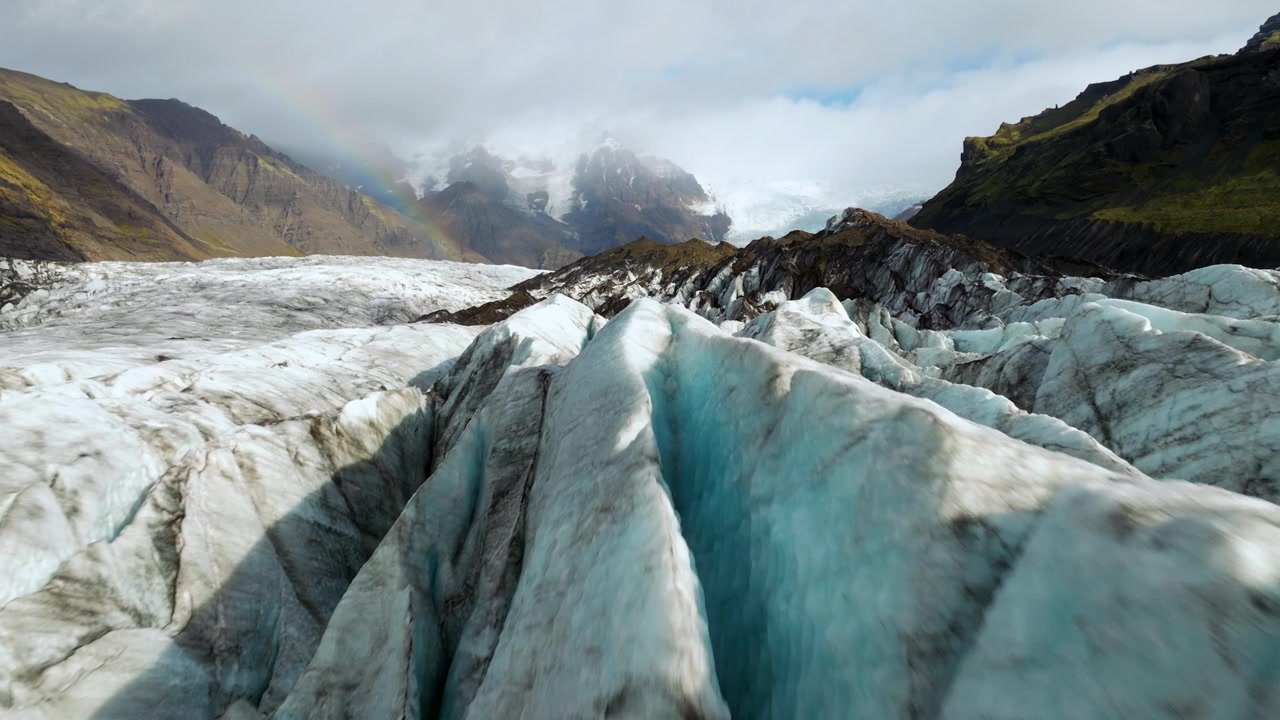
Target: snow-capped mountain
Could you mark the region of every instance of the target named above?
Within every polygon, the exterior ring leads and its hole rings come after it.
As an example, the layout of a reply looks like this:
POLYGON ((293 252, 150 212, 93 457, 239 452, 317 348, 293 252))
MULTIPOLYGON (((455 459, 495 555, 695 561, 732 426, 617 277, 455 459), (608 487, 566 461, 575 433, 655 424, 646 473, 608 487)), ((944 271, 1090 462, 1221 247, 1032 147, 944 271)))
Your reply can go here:
POLYGON ((422 187, 424 208, 458 230, 469 246, 487 257, 541 267, 558 267, 565 262, 549 264, 538 259, 538 253, 557 248, 566 261, 610 249, 644 236, 662 243, 676 243, 695 237, 716 241, 723 240, 732 221, 703 189, 694 176, 665 159, 638 156, 615 141, 608 139, 570 162, 542 158, 503 158, 481 145, 427 162, 422 187), (459 223, 449 209, 452 203, 433 200, 439 195, 459 193, 464 187, 472 197, 466 222, 459 223), (541 238, 533 255, 513 252, 505 238, 513 233, 541 238), (485 213, 475 211, 481 205, 471 188, 497 204, 527 217, 523 222, 494 206, 485 213), (503 215, 501 222, 485 215, 503 215))
POLYGON ((695 236, 710 240, 725 240, 740 246, 765 235, 780 237, 793 230, 820 231, 828 218, 853 205, 892 217, 932 195, 933 188, 893 186, 869 187, 824 181, 758 181, 735 179, 698 178, 668 159, 635 154, 613 138, 607 137, 589 151, 558 160, 537 156, 504 157, 488 150, 481 142, 420 159, 418 187, 423 194, 440 191, 457 182, 470 181, 514 209, 546 215, 571 224, 570 213, 579 212, 594 198, 618 201, 615 212, 628 207, 641 213, 647 206, 654 215, 677 211, 692 218, 685 221, 687 238, 661 227, 644 229, 632 236, 605 240, 601 230, 618 224, 611 218, 580 221, 574 229, 588 236, 603 236, 597 243, 604 250, 635 239, 644 233, 663 242, 679 242, 695 236), (662 185, 669 197, 655 197, 654 189, 662 185), (637 176, 643 176, 636 193, 637 176), (606 182, 610 178, 626 182, 606 182))
POLYGON ((0 706, 6 718, 183 718, 740 717, 1010 718, 1163 717, 1190 707, 1201 717, 1273 717, 1280 713, 1275 646, 1280 633, 1280 425, 1280 272, 1221 265, 1155 281, 1025 256, 850 209, 815 234, 800 232, 747 246, 636 242, 554 272, 416 260, 325 258, 208 261, 196 264, 0 264, 0 706))
POLYGON ((619 246, 643 236, 667 244, 697 238, 715 242, 723 240, 732 220, 717 207, 694 177, 668 161, 653 158, 643 159, 623 147, 606 143, 578 159, 572 183, 573 193, 564 219, 579 233, 581 252, 590 255, 619 246))

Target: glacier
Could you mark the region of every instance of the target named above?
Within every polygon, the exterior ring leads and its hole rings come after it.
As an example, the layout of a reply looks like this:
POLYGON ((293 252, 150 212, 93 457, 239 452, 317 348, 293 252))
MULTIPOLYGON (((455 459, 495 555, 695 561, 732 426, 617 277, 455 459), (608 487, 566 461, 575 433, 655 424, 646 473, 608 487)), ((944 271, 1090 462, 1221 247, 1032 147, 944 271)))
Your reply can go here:
POLYGON ((1003 274, 914 248, 894 245, 856 291, 772 283, 770 261, 740 262, 697 282, 631 268, 626 304, 605 295, 609 278, 581 276, 500 322, 470 327, 414 319, 502 299, 535 272, 429 261, 314 258, 26 268, 27 287, 0 314, 0 717, 21 718, 782 718, 1231 718, 1280 716, 1280 529, 1276 360, 1280 357, 1280 272, 1225 265, 1158 280, 1003 274))

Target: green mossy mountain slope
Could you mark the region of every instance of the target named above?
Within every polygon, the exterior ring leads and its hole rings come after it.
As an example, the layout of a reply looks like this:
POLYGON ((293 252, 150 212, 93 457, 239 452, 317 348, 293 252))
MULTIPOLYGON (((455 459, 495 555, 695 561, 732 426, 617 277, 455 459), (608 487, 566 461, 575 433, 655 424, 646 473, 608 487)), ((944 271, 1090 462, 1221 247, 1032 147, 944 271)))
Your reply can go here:
POLYGON ((52 142, 29 147, 25 157, 0 160, 8 175, 8 204, 0 207, 0 227, 40 226, 46 242, 36 245, 27 230, 27 254, 56 259, 176 259, 221 256, 291 255, 320 253, 484 260, 433 228, 278 153, 259 140, 228 127, 211 114, 176 100, 127 101, 19 72, 0 69, 0 99, 14 106, 29 126, 52 142), (86 229, 103 225, 99 220, 71 223, 85 232, 68 245, 54 229, 62 222, 50 212, 95 213, 96 203, 116 203, 113 193, 120 187, 131 194, 140 214, 158 217, 156 223, 104 229, 95 235, 86 229), (111 190, 99 198, 85 182, 95 174, 84 168, 94 169, 111 190), (49 170, 72 167, 64 159, 69 155, 79 159, 68 176, 49 170), (67 200, 66 207, 50 200, 32 200, 47 196, 67 200), (38 177, 39 185, 32 185, 27 175, 38 177), (33 212, 32 203, 46 209, 33 212), (148 246, 138 255, 139 243, 148 246))
POLYGON ((1123 270, 1154 274, 1173 273, 1213 263, 1232 262, 1258 266, 1280 266, 1280 47, 1270 47, 1268 37, 1240 53, 1138 71, 1113 82, 1092 85, 1071 103, 1002 127, 990 138, 967 138, 957 179, 911 219, 914 225, 950 233, 960 233, 1034 255, 1075 257, 1123 270))
POLYGON ((44 259, 74 261, 116 259, 147 260, 195 260, 211 257, 214 251, 182 231, 137 193, 36 128, 11 104, 0 100, 0 256, 28 259, 44 259))

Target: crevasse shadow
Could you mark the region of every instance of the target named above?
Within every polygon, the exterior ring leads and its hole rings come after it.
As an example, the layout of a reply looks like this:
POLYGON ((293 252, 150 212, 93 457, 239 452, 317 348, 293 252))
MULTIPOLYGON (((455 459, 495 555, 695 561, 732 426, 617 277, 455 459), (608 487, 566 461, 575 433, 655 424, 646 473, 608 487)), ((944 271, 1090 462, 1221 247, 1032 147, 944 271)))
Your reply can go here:
POLYGON ((720 690, 735 718, 825 717, 896 704, 910 717, 934 717, 960 661, 980 628, 983 615, 1019 552, 1000 537, 1025 534, 1032 514, 947 518, 943 505, 950 468, 947 437, 928 412, 909 407, 877 418, 863 429, 852 423, 841 429, 842 443, 815 437, 814 418, 854 420, 862 413, 839 405, 851 398, 821 398, 803 372, 789 382, 802 400, 776 394, 770 379, 751 369, 757 350, 746 346, 713 368, 690 357, 660 364, 646 373, 663 475, 701 581, 720 690), (750 417, 720 412, 737 402, 761 409, 750 417), (930 600, 912 601, 911 592, 923 592, 930 600))
MULTIPOLYGON (((352 580, 377 547, 415 490, 424 482, 431 460, 432 404, 425 403, 388 432, 381 445, 365 459, 335 468, 325 482, 267 527, 249 547, 216 590, 190 612, 189 619, 154 663, 115 693, 92 716, 99 719, 217 717, 239 699, 269 711, 283 700, 310 660, 331 615, 352 580), (193 666, 207 669, 207 682, 191 681, 193 666)), ((292 421, 251 433, 278 431, 290 439, 284 461, 309 453, 331 457, 353 449, 333 447, 356 441, 319 419, 292 421)), ((290 468, 265 462, 257 452, 228 448, 237 471, 243 475, 279 473, 278 482, 291 482, 290 468)), ((214 534, 232 536, 246 529, 213 520, 207 526, 214 534)), ((198 554, 218 565, 219 548, 210 546, 198 554)), ((200 579, 214 571, 195 567, 189 576, 200 579)), ((174 568, 178 584, 188 575, 186 567, 174 568)), ((174 603, 179 614, 184 600, 180 585, 174 603)), ((271 493, 270 484, 262 483, 255 492, 271 493)), ((177 519, 185 529, 190 510, 177 519)), ((183 546, 200 540, 183 536, 183 546)), ((180 566, 184 561, 175 551, 173 561, 180 566)), ((260 498, 240 499, 247 502, 271 502, 260 498)))
MULTIPOLYGON (((524 532, 524 508, 537 454, 546 390, 553 367, 518 369, 501 382, 491 409, 483 398, 465 411, 476 420, 449 447, 446 461, 433 461, 433 442, 440 404, 428 403, 397 425, 370 457, 338 468, 327 481, 264 531, 213 595, 201 604, 153 665, 118 690, 92 717, 99 718, 254 718, 280 709, 283 717, 309 717, 319 705, 336 718, 379 715, 374 706, 399 704, 411 717, 441 717, 461 713, 483 679, 519 576, 524 532), (351 657, 349 642, 378 644, 351 657), (190 668, 206 668, 192 683, 190 668)), ((333 438, 312 426, 307 432, 316 441, 333 438)))
POLYGON ((542 414, 551 367, 513 369, 477 413, 420 490, 416 493, 342 599, 309 667, 275 717, 285 720, 325 718, 463 717, 486 678, 524 565, 525 515, 541 438, 542 414))

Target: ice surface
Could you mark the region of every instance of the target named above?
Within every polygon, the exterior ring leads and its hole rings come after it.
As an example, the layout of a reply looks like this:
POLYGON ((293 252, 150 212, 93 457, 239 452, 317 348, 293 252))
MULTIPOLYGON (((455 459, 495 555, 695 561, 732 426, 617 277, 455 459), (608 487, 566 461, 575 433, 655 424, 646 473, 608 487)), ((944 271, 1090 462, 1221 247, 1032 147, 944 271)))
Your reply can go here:
POLYGON ((1149 475, 1194 480, 1273 499, 1280 495, 1280 363, 1261 359, 1236 348, 1247 346, 1274 353, 1272 323, 1207 319, 1148 308, 1138 315, 1132 305, 1087 304, 1068 320, 1061 339, 1056 345, 1036 396, 1035 410, 1058 417, 1087 432, 1149 475), (1234 327, 1242 332, 1227 345, 1204 333, 1228 335, 1234 327), (1151 317, 1168 330, 1154 328, 1151 317))
POLYGON ((415 496, 339 604, 311 665, 275 718, 421 717, 428 708, 439 708, 439 717, 463 718, 482 681, 500 635, 514 589, 524 542, 524 501, 532 480, 547 385, 552 369, 529 368, 503 377, 494 391, 502 400, 488 405, 476 415, 429 483, 415 496), (362 658, 353 668, 352 657, 362 658))
POLYGON ((0 445, 0 603, 40 586, 72 549, 113 537, 130 517, 145 490, 187 453, 237 426, 270 423, 310 413, 333 410, 367 393, 400 386, 453 360, 472 339, 472 332, 462 328, 434 326, 399 326, 360 330, 313 331, 261 347, 213 355, 198 361, 172 360, 136 367, 114 375, 10 391, 0 396, 0 423, 5 429, 7 441, 0 445))
POLYGON ((276 340, 307 330, 407 323, 437 309, 455 310, 507 296, 504 288, 538 274, 525 268, 404 259, 312 256, 305 258, 222 259, 196 263, 97 263, 72 266, 62 282, 0 314, 0 390, 94 376, 156 362, 157 358, 196 358, 276 340))
POLYGON ((821 288, 793 301, 749 271, 722 278, 719 325, 675 304, 639 299, 607 323, 573 299, 553 296, 488 329, 403 323, 431 310, 496 298, 526 271, 414 261, 304 260, 75 267, 0 317, 0 716, 19 718, 728 718, 855 717, 884 718, 1271 717, 1280 713, 1280 509, 1221 488, 1272 498, 1278 481, 1276 274, 1226 266, 1159 281, 1100 281, 943 273, 911 297, 841 298, 821 288), (748 296, 773 308, 746 321, 724 320, 723 308, 748 296))
POLYGON ((1258 359, 1272 361, 1280 358, 1280 321, 1250 320, 1237 320, 1222 316, 1183 313, 1155 306, 1120 299, 1103 299, 1096 301, 1098 305, 1119 309, 1145 318, 1151 330, 1162 333, 1179 332, 1199 334, 1217 341, 1258 359))
POLYGON ((137 512, 118 535, 85 546, 63 562, 48 583, 0 607, 0 686, 7 690, 3 702, 23 718, 211 717, 237 699, 250 699, 268 712, 283 698, 309 660, 333 607, 413 490, 422 481, 429 456, 430 414, 420 391, 410 388, 376 396, 377 411, 357 406, 351 419, 338 412, 232 429, 188 453, 182 461, 147 490, 137 512))
POLYGON ((1108 296, 1125 298, 1187 313, 1203 313, 1243 320, 1280 317, 1280 270, 1253 269, 1237 265, 1220 265, 1198 269, 1178 276, 1142 282, 1118 281, 1104 291, 1108 296))
MULTIPOLYGON (((1053 417, 1026 413, 1006 398, 979 387, 952 383, 927 376, 909 362, 863 334, 849 318, 843 307, 829 290, 819 288, 797 301, 784 303, 773 313, 760 316, 740 334, 859 375, 891 389, 936 402, 966 419, 1000 430, 1011 437, 1077 457, 1121 473, 1137 473, 1131 466, 1085 433, 1053 417)), ((976 334, 998 340, 1008 336, 1008 330, 976 331, 976 334)), ((996 351, 1002 343, 989 342, 989 351, 996 351)))
POLYGON ((476 330, 450 326, 388 324, 358 327, 502 293, 502 283, 529 276, 524 270, 428 262, 312 258, 171 265, 77 265, 54 285, 1 316, 8 325, 0 337, 0 375, 9 380, 0 401, 0 613, 0 707, 24 707, 28 717, 87 717, 110 697, 119 700, 104 717, 193 717, 204 704, 242 697, 268 708, 280 700, 311 655, 330 610, 427 471, 433 416, 421 391, 440 378, 474 338, 476 330), (211 650, 198 665, 182 658, 208 644, 211 650), (49 358, 46 372, 32 373, 31 358, 49 358), (193 334, 187 341, 168 339, 174 331, 193 334))
POLYGON ((1048 510, 988 613, 979 639, 959 671, 940 717, 951 719, 1161 717, 1264 718, 1280 716, 1280 626, 1277 622, 1280 595, 1280 515, 1274 506, 1178 483, 1156 485, 1093 487, 1066 495, 1048 510))
MULTIPOLYGON (((602 329, 563 370, 525 368, 504 376, 427 486, 355 584, 329 628, 307 678, 284 706, 290 717, 355 717, 383 686, 418 689, 410 712, 437 702, 443 717, 726 717, 1074 717, 1071 704, 1038 704, 1087 694, 1109 707, 1146 709, 1195 697, 1210 716, 1229 716, 1248 699, 1241 683, 1180 684, 1183 674, 1198 672, 1197 652, 1136 669, 1132 665, 1165 650, 1158 628, 1175 623, 1189 643, 1216 627, 1216 605, 1168 605, 1166 589, 1212 580, 1223 603, 1265 638, 1280 630, 1278 620, 1249 604, 1257 592, 1274 593, 1280 562, 1242 547, 1225 560, 1195 527, 1247 522, 1261 541, 1276 526, 1275 508, 1210 488, 1152 481, 1028 445, 963 420, 936 404, 895 392, 848 373, 726 333, 685 311, 640 300, 602 329), (520 575, 515 587, 495 581, 511 560, 510 509, 498 500, 520 477, 529 483, 520 575), (421 634, 467 670, 438 670, 440 659, 404 663, 392 640, 421 634), (1052 639, 1009 661, 1005 632, 1026 633, 1023 617, 1035 618, 1037 632, 1089 651, 1060 653, 1052 639), (1098 558, 1115 543, 1146 543, 1146 527, 1175 544, 1134 552, 1177 554, 1150 564, 1142 555, 1098 558), (1006 688, 1042 660, 1056 663, 1055 685, 1006 688), (1105 605, 1114 592, 1137 608, 1159 608, 1143 625, 1105 605), (440 504, 467 507, 468 528, 451 515, 427 524, 419 515, 440 504), (405 562, 404 557, 455 558, 449 548, 475 554, 470 567, 405 562), (1054 594, 1037 591, 1058 566, 1088 572, 1103 564, 1108 574, 1054 578, 1054 594), (461 577, 472 577, 470 606, 447 600, 461 577), (545 401, 540 429, 512 420, 545 401), (1091 608, 1086 624, 1063 610, 1059 598, 1091 608), (1100 695, 1096 667, 1111 667, 1100 695), (1031 596, 1006 604, 1006 590, 1031 596)), ((848 334, 831 299, 817 292, 760 324, 784 325, 800 313, 848 334)), ((1273 682, 1264 639, 1218 650, 1265 682, 1273 682)), ((828 347, 800 325, 815 355, 828 347)))

